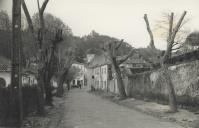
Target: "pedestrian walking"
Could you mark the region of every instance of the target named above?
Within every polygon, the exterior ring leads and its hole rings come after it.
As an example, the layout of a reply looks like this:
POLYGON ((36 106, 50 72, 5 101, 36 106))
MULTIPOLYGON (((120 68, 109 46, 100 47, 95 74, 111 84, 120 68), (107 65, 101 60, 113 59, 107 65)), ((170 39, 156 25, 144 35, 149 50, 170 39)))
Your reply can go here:
POLYGON ((81 83, 79 83, 79 87, 81 90, 81 83))

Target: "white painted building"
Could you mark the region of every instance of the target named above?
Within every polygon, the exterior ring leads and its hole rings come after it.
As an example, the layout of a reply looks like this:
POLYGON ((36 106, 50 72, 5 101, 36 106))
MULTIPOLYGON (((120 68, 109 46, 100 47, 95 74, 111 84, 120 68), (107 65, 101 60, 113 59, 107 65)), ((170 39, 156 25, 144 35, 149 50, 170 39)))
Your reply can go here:
POLYGON ((79 69, 79 72, 75 79, 72 80, 72 84, 75 85, 77 85, 79 82, 82 86, 86 86, 87 84, 85 77, 85 72, 86 74, 87 70, 85 67, 85 64, 81 63, 75 63, 71 65, 73 66, 71 67, 75 67, 75 68, 79 69))
MULTIPOLYGON (((4 60, 0 58, 0 87, 8 87, 11 83, 11 64, 9 60, 6 60, 4 57, 4 60)), ((22 83, 25 87, 27 85, 29 86, 37 84, 37 81, 36 76, 34 72, 30 70, 24 69, 22 72, 22 83)))
POLYGON ((109 82, 108 84, 109 80, 108 82, 109 73, 108 71, 110 67, 110 63, 107 58, 103 55, 99 55, 101 56, 95 56, 95 57, 89 64, 88 69, 89 67, 90 72, 86 72, 89 73, 90 78, 86 78, 91 80, 88 83, 88 84, 90 87, 90 89, 92 85, 93 87, 93 88, 97 89, 108 90, 108 86, 109 82))

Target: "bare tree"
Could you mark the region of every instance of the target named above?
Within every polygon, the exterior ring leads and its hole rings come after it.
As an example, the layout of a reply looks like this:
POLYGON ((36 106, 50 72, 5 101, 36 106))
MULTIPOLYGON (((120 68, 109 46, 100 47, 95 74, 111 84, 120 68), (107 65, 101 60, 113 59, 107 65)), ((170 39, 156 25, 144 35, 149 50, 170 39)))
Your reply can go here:
POLYGON ((46 94, 45 101, 46 99, 46 104, 48 105, 52 105, 52 96, 53 98, 52 92, 52 88, 50 82, 53 76, 54 76, 57 69, 57 67, 55 67, 56 59, 55 52, 59 43, 63 40, 62 35, 62 30, 57 30, 56 35, 55 33, 55 37, 52 41, 52 46, 47 49, 46 50, 45 55, 46 53, 45 58, 45 65, 43 71, 44 81, 44 85, 46 94))
POLYGON ((38 53, 37 58, 39 59, 38 62, 38 72, 37 76, 39 88, 38 89, 38 97, 40 97, 38 101, 38 113, 43 114, 44 112, 44 101, 43 97, 44 91, 44 79, 42 79, 44 75, 43 68, 44 70, 44 62, 43 51, 42 46, 45 35, 45 28, 44 19, 43 17, 45 9, 49 1, 50 0, 45 0, 40 8, 39 0, 37 0, 38 8, 39 12, 40 24, 40 29, 38 33, 38 34, 37 33, 34 28, 30 14, 26 5, 25 0, 22 0, 22 6, 28 23, 30 31, 32 32, 33 38, 35 41, 38 40, 38 44, 35 44, 35 48, 36 46, 38 50, 38 53), (39 37, 37 38, 36 34, 39 37))
POLYGON ((153 34, 150 27, 147 15, 146 13, 144 16, 144 19, 146 24, 147 30, 149 34, 151 40, 150 41, 149 47, 155 49, 154 40, 153 34))
POLYGON ((121 72, 119 65, 126 61, 135 51, 133 48, 133 50, 129 52, 130 53, 122 57, 118 58, 117 54, 117 50, 119 49, 123 42, 123 40, 119 41, 115 41, 111 42, 113 41, 106 43, 108 44, 101 49, 105 52, 107 58, 109 59, 111 63, 114 68, 116 76, 117 82, 120 98, 122 98, 122 99, 127 97, 125 89, 124 84, 122 77, 121 72))
POLYGON ((180 18, 174 28, 174 13, 171 13, 169 17, 169 25, 167 41, 167 48, 165 52, 163 57, 161 59, 162 74, 161 74, 164 78, 165 83, 166 81, 169 96, 169 100, 171 112, 176 112, 177 110, 177 105, 175 93, 174 87, 169 74, 168 65, 166 62, 169 58, 171 58, 172 51, 176 49, 173 49, 173 46, 174 48, 176 42, 175 41, 176 35, 183 24, 182 25, 183 21, 183 20, 186 14, 186 11, 184 11, 180 18))
POLYGON ((63 57, 59 59, 58 68, 58 86, 57 95, 58 97, 62 97, 63 96, 64 90, 63 85, 69 72, 73 62, 75 58, 75 55, 74 51, 76 51, 72 48, 69 48, 65 50, 64 53, 63 57))
POLYGON ((172 81, 171 80, 168 70, 168 66, 165 62, 171 57, 171 53, 173 49, 172 49, 174 45, 175 41, 174 42, 177 33, 179 30, 185 16, 186 15, 186 11, 184 11, 177 23, 177 24, 174 28, 173 25, 173 19, 174 13, 171 13, 169 23, 169 32, 167 42, 167 48, 165 53, 162 59, 162 63, 161 63, 163 71, 163 75, 164 75, 168 83, 167 82, 168 88, 169 98, 171 111, 174 112, 178 111, 177 110, 177 104, 175 94, 175 92, 172 81))

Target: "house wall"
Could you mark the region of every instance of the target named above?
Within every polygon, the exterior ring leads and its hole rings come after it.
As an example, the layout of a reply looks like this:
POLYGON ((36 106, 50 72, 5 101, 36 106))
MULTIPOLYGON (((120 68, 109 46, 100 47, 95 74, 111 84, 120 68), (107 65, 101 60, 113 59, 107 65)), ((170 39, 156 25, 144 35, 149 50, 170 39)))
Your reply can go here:
MULTIPOLYGON (((35 76, 33 75, 29 75, 27 76, 22 76, 22 84, 26 84, 31 85, 37 84, 37 80, 35 76)), ((3 78, 6 82, 6 86, 7 88, 9 84, 10 86, 11 82, 11 72, 0 72, 0 78, 3 78)))
POLYGON ((89 81, 92 83, 93 81, 94 85, 95 90, 96 89, 107 90, 108 88, 107 89, 108 79, 108 65, 104 65, 100 66, 93 68, 93 73, 92 71, 94 78, 94 80, 89 81))
POLYGON ((27 75, 23 75, 22 78, 22 84, 34 85, 37 84, 37 80, 35 76, 31 74, 27 75))
POLYGON ((92 68, 87 68, 85 75, 85 76, 87 83, 87 89, 90 90, 92 85, 94 85, 94 79, 91 77, 94 75, 93 70, 92 68))

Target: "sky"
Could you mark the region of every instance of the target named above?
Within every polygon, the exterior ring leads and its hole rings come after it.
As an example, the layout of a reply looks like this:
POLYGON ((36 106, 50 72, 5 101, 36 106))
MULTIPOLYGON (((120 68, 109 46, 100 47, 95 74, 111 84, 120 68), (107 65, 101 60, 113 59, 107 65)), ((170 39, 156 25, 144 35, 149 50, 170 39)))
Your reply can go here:
MULTIPOLYGON (((149 44, 150 40, 143 17, 145 13, 147 13, 152 30, 153 30, 155 25, 160 18, 162 12, 167 12, 171 11, 177 14, 181 14, 184 10, 188 11, 187 16, 191 18, 191 19, 187 26, 191 31, 199 31, 199 0, 50 0, 45 11, 51 13, 56 16, 60 18, 68 25, 72 28, 74 35, 78 36, 82 36, 87 35, 93 30, 101 34, 108 35, 119 39, 123 39, 130 44, 135 47, 145 47, 149 44)), ((0 0, 0 8, 7 11, 11 13, 12 4, 12 0, 0 0)), ((162 49, 166 49, 166 43, 164 38, 154 35, 155 43, 156 47, 162 49)), ((37 5, 36 0, 26 0, 27 5, 31 13, 31 15, 37 12, 37 5)), ((43 1, 44 0, 40 0, 42 4, 43 1)))

